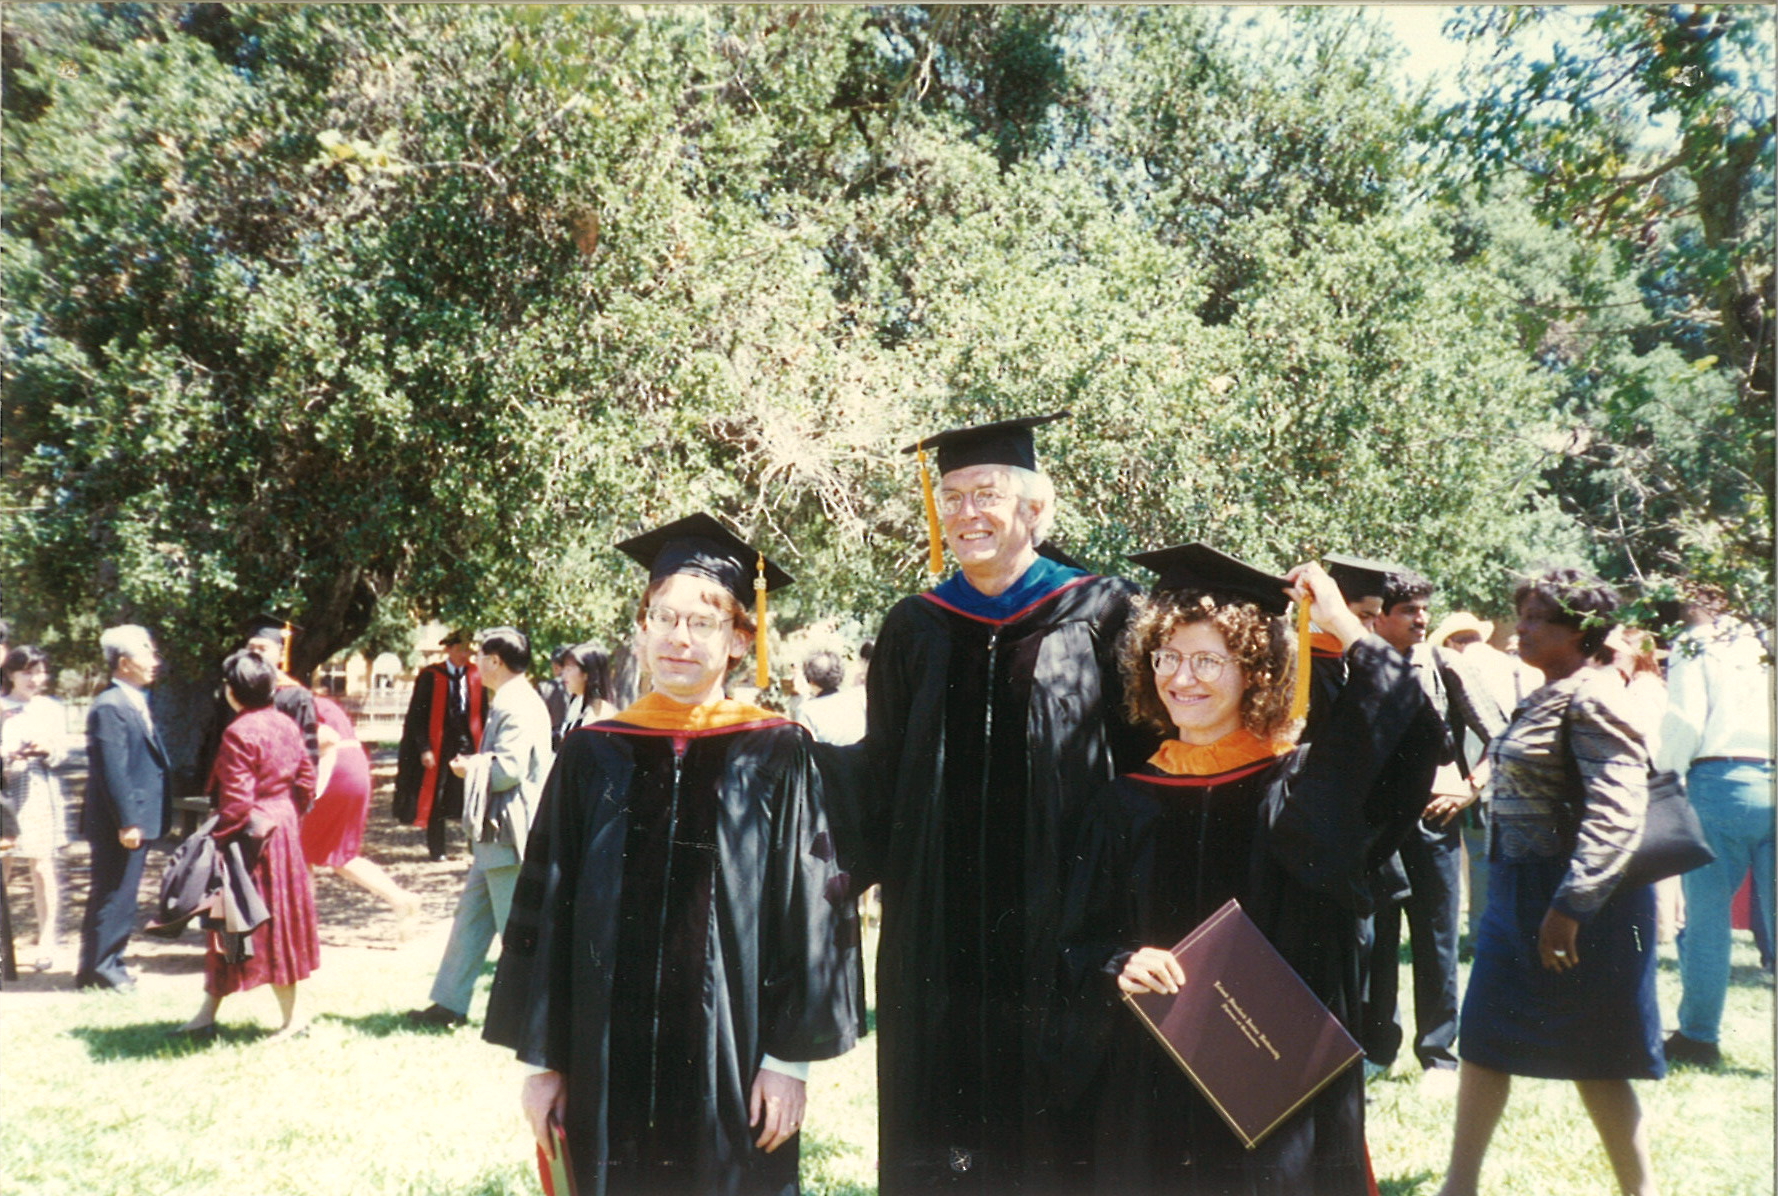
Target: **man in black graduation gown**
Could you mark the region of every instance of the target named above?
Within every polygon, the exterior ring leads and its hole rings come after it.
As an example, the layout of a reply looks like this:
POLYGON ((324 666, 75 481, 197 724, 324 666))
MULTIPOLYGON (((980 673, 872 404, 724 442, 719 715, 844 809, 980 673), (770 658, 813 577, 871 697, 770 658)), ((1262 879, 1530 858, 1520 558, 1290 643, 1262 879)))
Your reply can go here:
POLYGON ((1054 489, 1037 470, 1031 429, 1066 413, 942 433, 907 451, 936 449, 940 479, 935 508, 962 571, 934 589, 896 604, 878 635, 869 676, 865 750, 869 773, 847 853, 861 883, 882 882, 883 917, 878 959, 880 1185, 886 1195, 939 1184, 986 1192, 1051 1191, 1080 1184, 1087 1170, 1086 1119, 1071 1107, 1089 1076, 1062 1076, 1058 1064, 1081 1011, 1065 1007, 1058 979, 1063 863, 1085 801, 1126 761, 1140 759, 1147 744, 1123 720, 1115 651, 1134 586, 1071 567, 1037 551, 1054 513, 1054 489))
POLYGON ((565 735, 528 840, 483 1034, 543 1070, 526 1079, 522 1101, 540 1144, 550 1141, 547 1118, 553 1111, 566 1137, 580 1193, 612 1196, 792 1196, 796 1194, 807 1063, 839 1056, 855 1043, 861 1002, 856 905, 838 864, 807 730, 769 711, 724 697, 723 679, 753 641, 753 586, 776 591, 791 578, 707 515, 695 515, 617 545, 651 571, 637 637, 650 691, 613 717, 565 735))
POLYGON ((462 627, 450 631, 441 642, 447 659, 424 666, 416 675, 400 743, 393 801, 394 816, 403 823, 425 826, 429 855, 434 861, 447 858, 447 828, 463 813, 463 780, 448 769, 449 760, 476 753, 490 701, 473 660, 473 637, 462 627))
MULTIPOLYGON (((278 670, 278 682, 274 690, 273 707, 292 720, 302 733, 305 748, 312 764, 319 764, 318 719, 313 694, 288 673, 290 639, 302 628, 273 614, 255 615, 241 625, 243 647, 250 649, 278 670)), ((225 685, 218 685, 213 695, 211 712, 200 744, 197 773, 199 785, 207 787, 223 734, 236 714, 227 701, 225 685)))
MULTIPOLYGON (((1392 759, 1381 771, 1366 804, 1367 821, 1378 831, 1367 860, 1370 905, 1360 926, 1360 957, 1363 1005, 1356 1034, 1366 1053, 1367 1078, 1385 1073, 1399 1049, 1402 1033, 1397 1010, 1399 933, 1394 924, 1400 904, 1409 898, 1412 888, 1401 855, 1403 844, 1416 834, 1437 765, 1449 756, 1450 742, 1444 719, 1429 697, 1415 706, 1392 759), (1389 922, 1379 933, 1378 916, 1389 922)), ((1385 611, 1385 596, 1406 572, 1400 565, 1331 553, 1326 558, 1328 572, 1339 585, 1350 609, 1372 630, 1385 611)), ((1314 741, 1347 680, 1347 666, 1342 652, 1327 652, 1319 634, 1314 642, 1312 698, 1302 742, 1314 741)), ((1408 649, 1392 643, 1406 657, 1408 649)))

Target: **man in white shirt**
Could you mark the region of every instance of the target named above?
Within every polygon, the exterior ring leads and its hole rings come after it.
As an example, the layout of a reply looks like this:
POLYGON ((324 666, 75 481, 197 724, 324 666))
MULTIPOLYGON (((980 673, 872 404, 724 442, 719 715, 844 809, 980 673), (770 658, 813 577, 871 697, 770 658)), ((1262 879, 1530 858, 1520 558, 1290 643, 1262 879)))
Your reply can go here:
POLYGON ((1665 1041, 1668 1063, 1717 1068, 1723 1062, 1718 1041, 1730 966, 1730 903, 1750 867, 1755 881, 1755 916, 1771 927, 1774 914, 1774 826, 1771 656, 1752 626, 1724 612, 1720 603, 1694 601, 1685 608, 1689 628, 1676 641, 1668 663, 1668 705, 1657 756, 1658 766, 1681 773, 1716 861, 1682 876, 1687 921, 1678 941, 1682 988, 1677 1031, 1665 1041))

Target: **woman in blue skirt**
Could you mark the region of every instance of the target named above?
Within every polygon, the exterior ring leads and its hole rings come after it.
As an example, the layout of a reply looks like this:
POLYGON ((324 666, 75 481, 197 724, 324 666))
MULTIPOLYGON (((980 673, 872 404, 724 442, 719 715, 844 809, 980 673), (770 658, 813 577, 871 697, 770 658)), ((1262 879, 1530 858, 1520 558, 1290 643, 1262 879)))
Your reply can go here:
POLYGON ((1515 596, 1521 659, 1544 673, 1547 683, 1520 703, 1510 726, 1490 745, 1492 832, 1488 899, 1461 1016, 1459 1089, 1451 1164, 1440 1196, 1473 1196, 1489 1141, 1507 1103, 1512 1075, 1575 1081, 1624 1194, 1652 1196, 1655 1189, 1640 1108, 1630 1080, 1661 1078, 1665 1072, 1655 991, 1655 902, 1651 887, 1621 887, 1620 877, 1643 833, 1649 761, 1646 731, 1618 673, 1605 643, 1619 599, 1610 588, 1573 570, 1556 570, 1520 587, 1515 596))

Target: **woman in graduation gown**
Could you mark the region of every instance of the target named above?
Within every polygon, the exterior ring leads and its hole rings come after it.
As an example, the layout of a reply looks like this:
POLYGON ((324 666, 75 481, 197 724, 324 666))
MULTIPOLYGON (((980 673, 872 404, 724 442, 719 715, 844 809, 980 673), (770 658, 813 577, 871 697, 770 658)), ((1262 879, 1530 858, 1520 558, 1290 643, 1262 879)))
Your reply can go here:
MULTIPOLYGON (((1351 1030, 1359 1013, 1357 945, 1367 847, 1379 832, 1365 818, 1365 800, 1421 699, 1419 684, 1401 655, 1363 628, 1326 572, 1310 563, 1276 578, 1199 544, 1132 557, 1163 574, 1135 612, 1121 652, 1131 716, 1176 734, 1144 765, 1117 778, 1088 837, 1075 887, 1087 913, 1069 955, 1078 969, 1126 992, 1178 992, 1179 985, 1209 981, 1185 975, 1168 949, 1234 897, 1316 995, 1351 1030), (1311 601, 1315 623, 1339 638, 1349 676, 1311 745, 1293 748, 1294 638, 1283 616, 1292 595, 1311 601)), ((1178 1193, 1253 1196, 1362 1196, 1367 1190, 1361 1071, 1351 1067, 1250 1152, 1132 1015, 1112 1025, 1111 1071, 1100 1113, 1097 1188, 1108 1193, 1178 1193)))
POLYGON ((653 688, 617 716, 566 734, 528 845, 487 1015, 485 1037, 544 1070, 526 1079, 522 1102, 540 1144, 549 1143, 552 1114, 563 1129, 580 1193, 795 1193, 806 1062, 840 1055, 856 1041, 860 1003, 855 904, 832 847, 806 730, 768 711, 724 698, 723 679, 753 639, 754 623, 742 601, 758 580, 774 590, 790 579, 708 516, 696 515, 618 545, 652 572, 638 611, 641 651, 653 688))

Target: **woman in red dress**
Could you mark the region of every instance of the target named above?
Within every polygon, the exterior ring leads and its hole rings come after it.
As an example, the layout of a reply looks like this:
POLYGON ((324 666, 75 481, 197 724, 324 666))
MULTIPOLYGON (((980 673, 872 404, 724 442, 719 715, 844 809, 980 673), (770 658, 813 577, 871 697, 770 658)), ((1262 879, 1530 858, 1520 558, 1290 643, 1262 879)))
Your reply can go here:
POLYGON ((211 835, 221 844, 241 835, 256 841, 248 852, 253 880, 271 917, 250 934, 251 956, 232 963, 225 958, 219 933, 210 932, 206 963, 205 998, 199 1012, 175 1034, 198 1040, 214 1039, 217 1009, 226 995, 271 983, 283 1020, 274 1040, 295 1034, 296 985, 319 965, 319 945, 312 885, 300 842, 299 816, 313 801, 316 775, 297 725, 271 706, 278 671, 247 649, 232 654, 223 664, 227 700, 238 713, 225 730, 209 782, 220 818, 211 835))
POLYGON ((421 898, 401 887, 378 865, 360 854, 372 790, 372 778, 368 757, 345 710, 329 698, 318 693, 314 696, 320 749, 317 786, 320 794, 311 810, 301 820, 302 851, 310 868, 330 868, 336 876, 360 886, 389 904, 398 916, 402 937, 411 935, 421 910, 421 898))

